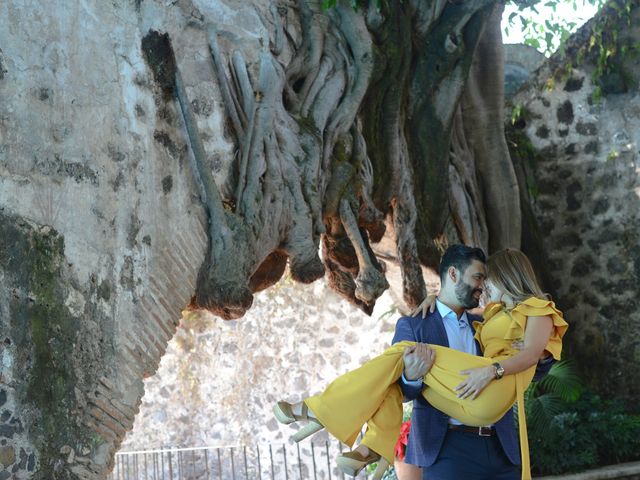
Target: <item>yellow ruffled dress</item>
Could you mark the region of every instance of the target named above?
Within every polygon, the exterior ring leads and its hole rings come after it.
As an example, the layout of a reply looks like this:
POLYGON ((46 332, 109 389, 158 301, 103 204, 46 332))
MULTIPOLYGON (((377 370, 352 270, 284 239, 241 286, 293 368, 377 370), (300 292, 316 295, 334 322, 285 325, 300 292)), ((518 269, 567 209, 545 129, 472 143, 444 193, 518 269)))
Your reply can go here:
MULTIPOLYGON (((458 372, 462 370, 486 366, 514 355, 518 352, 512 346, 513 341, 523 339, 528 316, 551 316, 554 328, 546 349, 556 360, 560 359, 563 338, 568 326, 552 301, 531 297, 509 311, 502 304, 490 304, 485 310, 482 322, 474 322, 476 337, 482 347, 483 357, 476 356, 438 345, 430 345, 435 351, 435 363, 423 380, 426 386, 422 392, 427 401, 437 409, 467 425, 482 426, 495 423, 518 401, 519 428, 522 462, 522 479, 531 479, 524 404, 524 392, 532 380, 536 366, 514 375, 507 375, 498 381, 492 381, 475 400, 458 398, 455 388, 465 377, 458 372)), ((328 431, 342 442, 352 446, 365 423, 367 428, 363 443, 393 464, 394 448, 402 421, 402 394, 397 382, 404 368, 402 357, 406 347, 413 346, 415 342, 403 341, 397 343, 359 368, 337 378, 319 395, 309 398, 304 401, 328 431)))

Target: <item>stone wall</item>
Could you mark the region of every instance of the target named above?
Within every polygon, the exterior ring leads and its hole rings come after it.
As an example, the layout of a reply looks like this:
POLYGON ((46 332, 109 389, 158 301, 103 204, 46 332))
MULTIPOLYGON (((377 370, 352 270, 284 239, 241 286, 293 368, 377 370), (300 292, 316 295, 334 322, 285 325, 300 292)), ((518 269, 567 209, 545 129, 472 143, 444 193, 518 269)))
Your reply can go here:
MULTIPOLYGON (((257 445, 286 442, 295 429, 277 423, 271 410, 277 400, 285 399, 295 401, 320 391, 330 380, 381 352, 391 341, 397 317, 388 294, 383 295, 372 316, 368 316, 341 298, 322 281, 306 286, 283 280, 273 288, 257 295, 252 309, 240 321, 225 321, 209 315, 185 318, 169 345, 156 374, 145 380, 145 394, 134 426, 122 446, 122 451, 181 446, 214 446, 257 445)), ((316 435, 315 441, 329 438, 324 431, 316 435)), ((308 442, 301 447, 308 449, 308 442)))
MULTIPOLYGON (((530 85, 514 97, 512 106, 522 112, 516 124, 508 126, 510 143, 514 154, 520 157, 524 171, 528 172, 525 183, 549 263, 541 266, 553 281, 550 285, 571 326, 567 339, 570 357, 577 361, 587 383, 603 395, 630 400, 639 398, 640 390, 640 306, 638 295, 640 280, 640 95, 637 88, 640 70, 637 56, 627 60, 624 70, 636 80, 623 90, 609 91, 600 98, 595 89, 607 79, 593 80, 594 67, 587 62, 563 75, 547 66, 539 71, 530 85)), ((522 239, 525 246, 534 244, 532 237, 522 239)), ((629 31, 628 35, 638 39, 638 32, 629 31)))
MULTIPOLYGON (((0 377, 0 478, 103 478, 126 431, 131 429, 143 391, 143 378, 153 374, 185 306, 189 303, 207 245, 206 218, 193 172, 182 119, 176 101, 165 96, 150 71, 142 44, 149 31, 171 32, 177 40, 175 47, 187 89, 210 155, 232 158, 231 145, 224 133, 223 112, 209 59, 195 51, 206 44, 186 27, 197 11, 191 2, 137 1, 37 2, 25 0, 0 3, 0 207, 2 224, 0 286, 0 377)), ((266 30, 253 19, 236 22, 249 32, 238 36, 257 43, 266 30)), ((233 16, 238 12, 225 4, 206 2, 208 8, 233 16)))

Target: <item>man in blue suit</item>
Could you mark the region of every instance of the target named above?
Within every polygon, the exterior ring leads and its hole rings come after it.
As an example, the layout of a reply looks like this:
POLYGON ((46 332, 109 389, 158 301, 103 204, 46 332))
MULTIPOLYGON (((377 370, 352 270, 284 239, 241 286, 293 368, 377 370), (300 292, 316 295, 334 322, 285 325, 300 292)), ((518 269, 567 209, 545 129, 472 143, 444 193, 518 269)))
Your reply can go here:
MULTIPOLYGON (((477 307, 483 290, 486 277, 486 257, 481 249, 458 245, 453 245, 447 249, 442 258, 440 268, 441 289, 436 301, 436 309, 424 318, 420 316, 402 317, 397 322, 393 343, 405 340, 420 342, 413 348, 406 351, 404 357, 405 369, 399 383, 406 401, 413 400, 413 414, 405 461, 423 468, 423 479, 434 480, 519 480, 521 476, 518 438, 511 409, 498 423, 484 427, 466 426, 431 406, 420 394, 423 388, 422 378, 430 369, 434 359, 434 353, 426 344, 442 345, 472 354, 481 355, 479 345, 475 342, 472 324, 478 317, 468 314, 465 310, 477 307)), ((538 366, 538 377, 547 374, 552 362, 542 362, 538 366)))

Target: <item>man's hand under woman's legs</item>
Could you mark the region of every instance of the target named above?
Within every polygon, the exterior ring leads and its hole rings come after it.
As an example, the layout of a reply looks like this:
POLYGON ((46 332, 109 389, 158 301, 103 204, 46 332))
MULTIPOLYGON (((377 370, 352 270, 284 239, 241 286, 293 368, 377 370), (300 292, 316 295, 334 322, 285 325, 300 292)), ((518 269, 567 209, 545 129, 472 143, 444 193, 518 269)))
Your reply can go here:
POLYGON ((418 343, 415 346, 406 348, 403 355, 404 369, 404 376, 406 380, 411 381, 421 378, 430 370, 435 360, 435 352, 428 344, 418 343))

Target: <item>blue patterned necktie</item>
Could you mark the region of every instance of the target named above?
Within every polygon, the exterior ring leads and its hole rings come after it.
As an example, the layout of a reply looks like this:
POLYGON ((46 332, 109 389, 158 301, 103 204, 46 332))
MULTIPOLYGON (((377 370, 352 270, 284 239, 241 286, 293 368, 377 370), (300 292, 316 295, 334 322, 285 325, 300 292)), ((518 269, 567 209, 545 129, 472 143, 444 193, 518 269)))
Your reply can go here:
POLYGON ((466 321, 460 318, 461 319, 458 319, 459 328, 462 330, 465 330, 463 329, 467 328, 468 324, 466 321))

